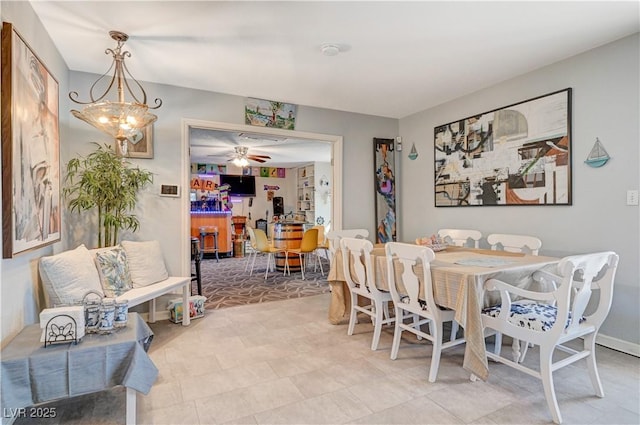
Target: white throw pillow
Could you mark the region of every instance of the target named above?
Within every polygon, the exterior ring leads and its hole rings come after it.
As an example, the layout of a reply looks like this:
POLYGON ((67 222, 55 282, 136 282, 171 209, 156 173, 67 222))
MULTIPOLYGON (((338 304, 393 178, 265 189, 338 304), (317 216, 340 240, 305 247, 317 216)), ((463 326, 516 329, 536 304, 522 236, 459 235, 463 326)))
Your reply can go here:
POLYGON ((165 280, 169 277, 164 261, 160 245, 158 241, 122 241, 121 244, 125 251, 129 265, 129 270, 134 288, 142 287, 165 280))
POLYGON ((49 307, 62 304, 72 304, 80 302, 88 291, 96 291, 103 296, 103 292, 98 272, 93 257, 83 244, 76 248, 53 256, 43 257, 39 260, 39 271, 48 299, 49 307))

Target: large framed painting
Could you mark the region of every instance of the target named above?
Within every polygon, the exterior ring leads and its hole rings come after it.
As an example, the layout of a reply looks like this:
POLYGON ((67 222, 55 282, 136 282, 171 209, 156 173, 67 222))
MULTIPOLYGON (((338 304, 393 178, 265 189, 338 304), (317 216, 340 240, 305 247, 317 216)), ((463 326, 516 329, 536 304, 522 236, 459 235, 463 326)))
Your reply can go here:
POLYGON ((536 205, 572 205, 571 184, 571 87, 508 106, 435 127, 434 131, 435 161, 435 207, 536 205))
POLYGON ((374 138, 374 156, 375 162, 374 166, 375 178, 376 236, 376 243, 383 243, 396 241, 396 185, 394 172, 395 164, 395 139, 390 139, 374 138))
POLYGON ((3 23, 1 45, 2 69, 1 74, 2 134, 1 139, 2 161, 2 188, 3 258, 11 258, 20 253, 59 241, 61 233, 60 222, 60 185, 58 104, 59 90, 57 81, 42 62, 10 23, 3 23))

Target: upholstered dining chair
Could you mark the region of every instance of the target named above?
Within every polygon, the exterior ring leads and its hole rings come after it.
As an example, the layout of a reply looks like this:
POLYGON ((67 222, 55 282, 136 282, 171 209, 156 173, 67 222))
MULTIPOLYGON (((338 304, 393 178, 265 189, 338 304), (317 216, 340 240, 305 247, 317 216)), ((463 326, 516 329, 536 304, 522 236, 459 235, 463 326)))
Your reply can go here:
POLYGON ((538 255, 543 242, 537 237, 527 235, 509 234, 491 234, 487 237, 487 241, 491 246, 491 250, 498 250, 501 246, 503 250, 508 252, 529 253, 532 255, 538 255))
POLYGON ((585 358, 591 382, 598 397, 605 396, 598 373, 595 356, 595 340, 601 325, 609 312, 612 300, 614 280, 619 257, 615 252, 600 252, 591 254, 571 256, 562 259, 554 272, 540 270, 534 273, 533 278, 555 289, 547 292, 532 292, 493 278, 485 282, 485 289, 500 291, 501 305, 484 309, 481 316, 484 330, 494 330, 518 340, 539 345, 539 370, 534 369, 500 355, 499 347, 496 353, 487 352, 488 357, 542 380, 545 397, 554 422, 560 424, 562 420, 555 392, 552 372, 585 358), (567 342, 581 338, 582 348, 576 349, 563 345, 567 342), (594 308, 586 309, 594 291, 599 292, 594 308), (570 354, 554 362, 553 355, 556 349, 570 354))
MULTIPOLYGON (((314 228, 311 228, 304 231, 300 246, 299 248, 288 248, 284 249, 285 253, 285 267, 284 274, 290 274, 289 259, 290 254, 292 254, 300 257, 301 270, 302 274, 302 279, 305 280, 305 276, 304 272, 307 265, 308 255, 310 254, 314 254, 316 250, 318 241, 318 229, 314 228)), ((322 275, 324 276, 322 265, 317 255, 315 257, 317 263, 319 263, 322 275)))
POLYGON ((394 336, 390 358, 396 360, 400 345, 402 332, 407 331, 416 335, 419 339, 424 338, 432 342, 433 346, 430 369, 428 378, 429 382, 435 382, 437 375, 442 350, 456 346, 465 342, 464 338, 456 339, 443 343, 443 323, 448 321, 455 323, 454 317, 455 311, 442 308, 437 305, 434 300, 430 268, 430 263, 435 257, 434 251, 427 247, 412 244, 389 242, 385 246, 387 269, 387 279, 395 310, 395 327, 394 336), (423 332, 420 327, 428 323, 429 333, 423 332), (420 294, 420 281, 422 281, 424 294, 420 294), (417 265, 421 265, 421 270, 416 268, 417 265), (410 319, 410 323, 405 323, 406 319, 410 319))
POLYGON ((280 252, 285 252, 285 248, 278 248, 270 245, 265 232, 260 229, 248 227, 250 238, 255 241, 255 254, 252 262, 250 275, 252 275, 257 253, 263 253, 267 254, 267 263, 265 273, 265 280, 267 279, 270 266, 273 270, 275 266, 275 261, 274 254, 280 252))
POLYGON ((458 246, 463 246, 467 245, 468 241, 471 240, 474 248, 479 248, 479 242, 482 237, 482 235, 480 231, 468 229, 440 229, 437 233, 439 237, 443 239, 447 243, 452 244, 458 246))
POLYGON ((373 249, 372 243, 365 239, 358 239, 343 236, 340 240, 340 248, 342 253, 344 274, 351 296, 350 316, 348 328, 348 335, 353 335, 358 313, 364 313, 370 317, 374 326, 374 332, 370 350, 377 350, 381 334, 382 325, 394 323, 395 319, 390 316, 388 303, 392 300, 390 292, 382 291, 377 288, 374 277, 371 253, 373 249), (368 300, 369 304, 359 306, 358 295, 364 300, 368 300))

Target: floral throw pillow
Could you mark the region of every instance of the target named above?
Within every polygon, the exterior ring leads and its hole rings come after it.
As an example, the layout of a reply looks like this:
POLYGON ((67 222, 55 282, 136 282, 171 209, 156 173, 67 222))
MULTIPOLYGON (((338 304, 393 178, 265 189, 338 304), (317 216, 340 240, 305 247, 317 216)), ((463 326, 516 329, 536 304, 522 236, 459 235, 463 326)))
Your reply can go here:
POLYGON ((106 297, 117 297, 121 295, 132 288, 132 282, 125 250, 120 246, 97 252, 95 260, 97 265, 103 290, 106 297))

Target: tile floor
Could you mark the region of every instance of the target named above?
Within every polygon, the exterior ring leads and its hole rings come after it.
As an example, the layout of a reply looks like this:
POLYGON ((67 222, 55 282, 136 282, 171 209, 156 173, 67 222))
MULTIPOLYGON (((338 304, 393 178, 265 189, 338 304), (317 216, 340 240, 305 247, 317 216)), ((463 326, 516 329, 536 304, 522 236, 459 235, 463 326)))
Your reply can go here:
MULTIPOLYGON (((490 379, 486 382, 471 382, 462 365, 464 346, 443 352, 437 383, 426 382, 431 346, 410 336, 403 340, 397 360, 389 360, 392 327, 385 329, 377 352, 370 351, 371 323, 358 324, 354 336, 346 336, 346 325, 332 325, 326 320, 330 294, 209 311, 204 318, 194 320, 188 330, 165 320, 151 325, 156 335, 149 353, 161 374, 148 396, 138 395, 138 424, 513 424, 551 423, 540 381, 507 367, 490 362, 490 379)), ((581 361, 554 373, 558 400, 565 424, 640 424, 640 359, 599 346, 597 354, 600 373, 605 392, 604 399, 594 397, 586 369, 581 361)), ((124 390, 119 389, 77 398, 57 404, 59 415, 54 423, 73 424, 124 424, 124 390)), ((536 360, 536 349, 527 354, 527 361, 536 360)))

